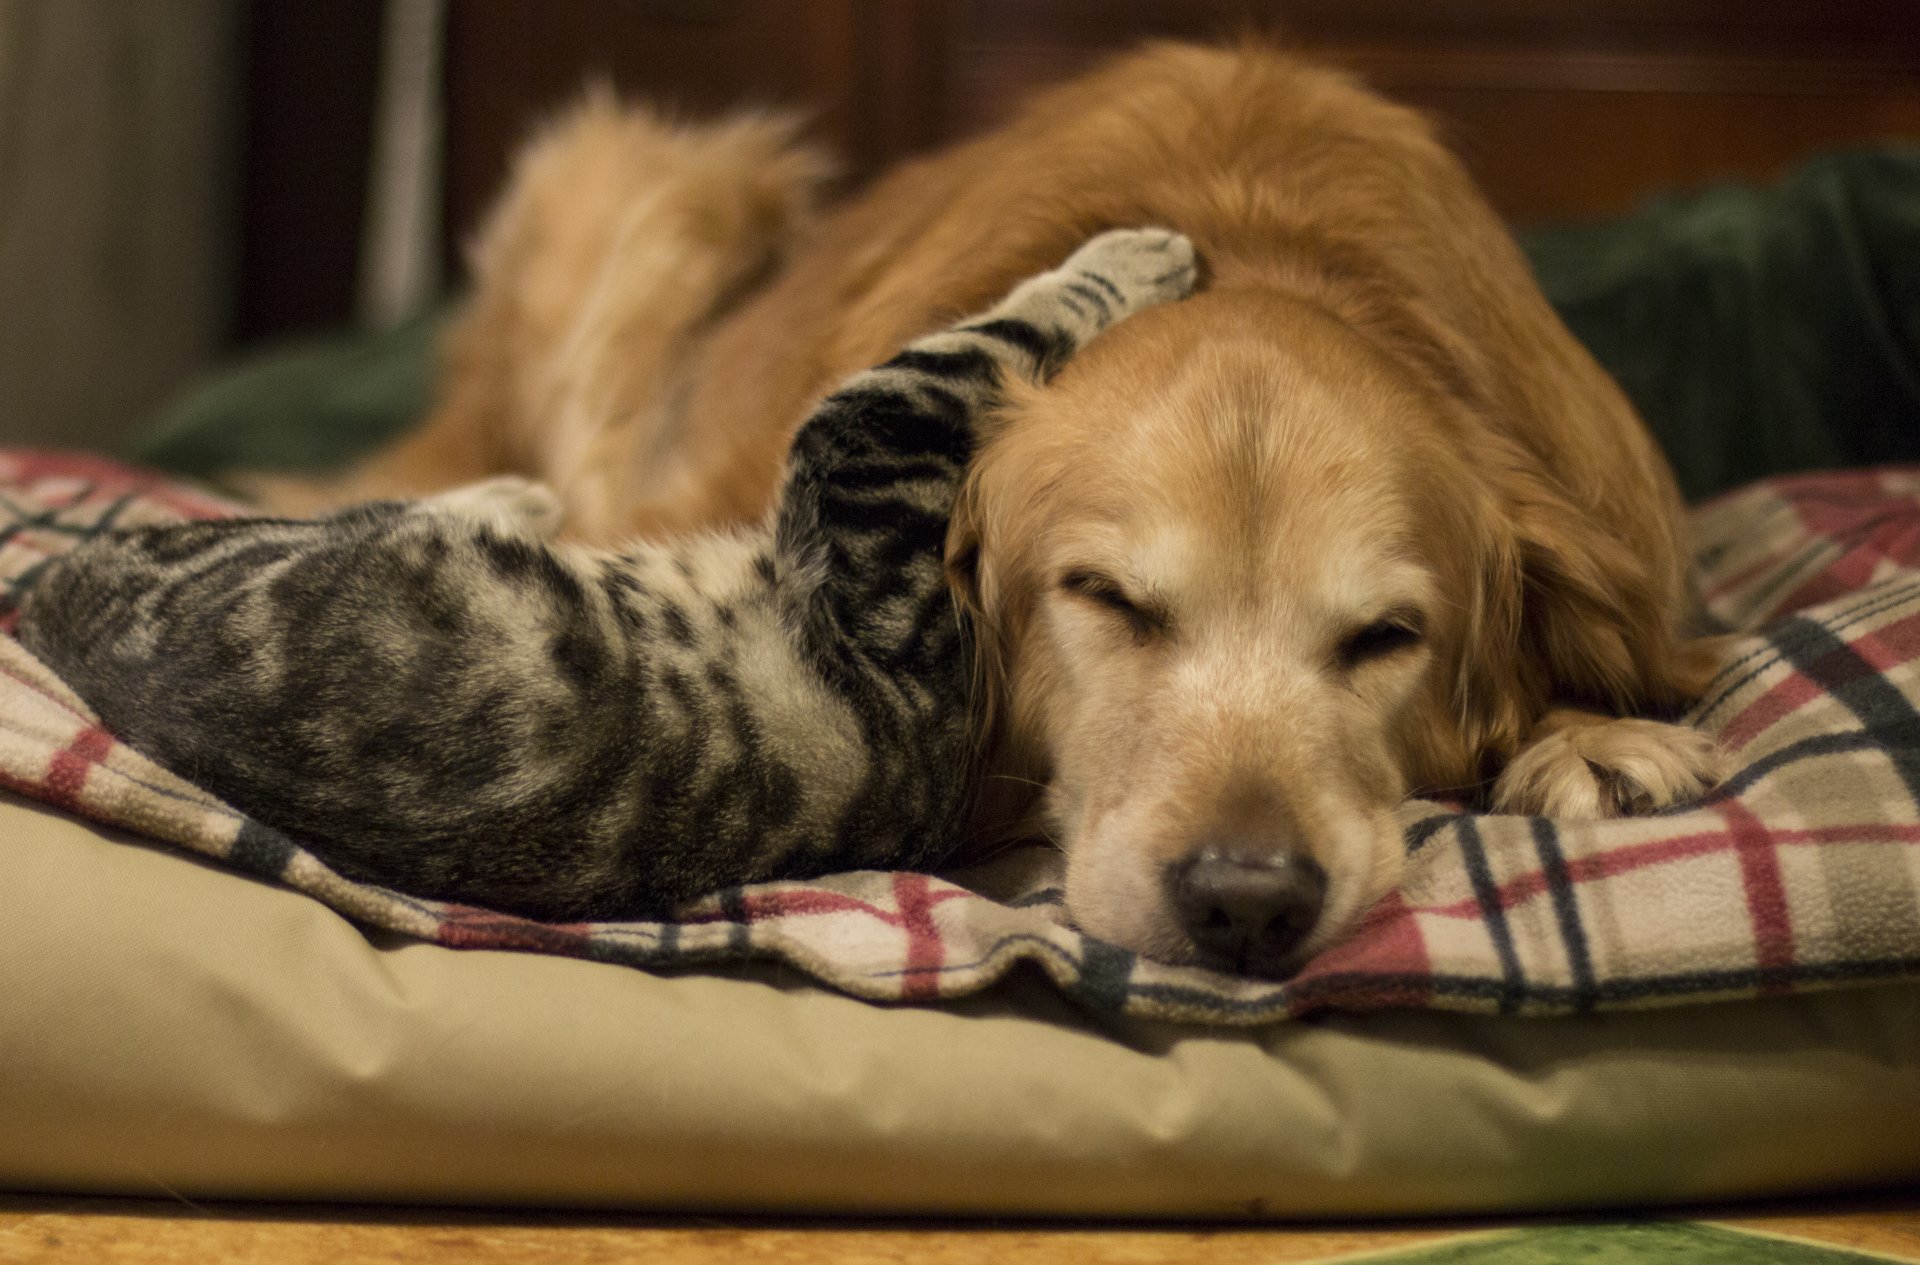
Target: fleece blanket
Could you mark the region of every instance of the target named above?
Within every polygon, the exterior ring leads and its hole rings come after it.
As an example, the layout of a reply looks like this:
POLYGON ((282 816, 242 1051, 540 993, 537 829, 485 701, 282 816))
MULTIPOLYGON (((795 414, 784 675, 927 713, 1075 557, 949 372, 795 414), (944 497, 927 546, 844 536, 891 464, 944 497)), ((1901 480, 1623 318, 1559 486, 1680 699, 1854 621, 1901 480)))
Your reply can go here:
MULTIPOLYGON (((1403 807, 1409 862, 1403 886, 1373 909, 1357 933, 1281 983, 1156 963, 1075 932, 1060 906, 1061 856, 1047 848, 1020 848, 979 868, 947 875, 864 872, 717 892, 662 922, 554 926, 346 881, 292 839, 249 819, 116 741, 71 691, 9 637, 0 635, 0 786, 303 891, 363 925, 447 945, 566 954, 660 971, 762 959, 785 963, 828 985, 877 1002, 929 1002, 975 993, 1026 962, 1092 1012, 1192 1022, 1254 1024, 1321 1011, 1413 1007, 1535 1015, 1706 1001, 1920 977, 1920 467, 1781 478, 1728 495, 1694 514, 1705 600, 1711 616, 1742 635, 1731 661, 1692 715, 1736 756, 1737 771, 1702 802, 1650 817, 1597 823, 1498 817, 1427 801, 1403 807)), ((237 508, 153 475, 85 457, 0 451, 0 634, 12 629, 14 605, 53 554, 113 526, 236 513, 237 508)))

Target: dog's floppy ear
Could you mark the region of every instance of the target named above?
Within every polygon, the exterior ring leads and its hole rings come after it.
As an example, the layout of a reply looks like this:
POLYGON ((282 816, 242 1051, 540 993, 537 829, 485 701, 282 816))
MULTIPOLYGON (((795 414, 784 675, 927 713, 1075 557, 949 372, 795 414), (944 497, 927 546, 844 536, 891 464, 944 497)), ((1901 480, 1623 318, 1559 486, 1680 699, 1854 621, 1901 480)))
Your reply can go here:
POLYGON ((956 604, 965 618, 973 619, 981 613, 980 575, 981 549, 979 500, 974 480, 968 479, 963 484, 953 506, 946 541, 944 560, 945 573, 956 604))
POLYGON ((1683 587, 1674 559, 1658 551, 1637 551, 1613 535, 1530 457, 1504 448, 1478 467, 1487 482, 1491 513, 1473 618, 1458 684, 1458 713, 1469 749, 1497 762, 1514 750, 1549 704, 1571 704, 1619 714, 1674 711, 1699 693, 1712 669, 1713 657, 1703 643, 1683 640, 1678 626, 1683 587))
MULTIPOLYGON (((1007 543, 1020 544, 1023 533, 1013 524, 1022 520, 1018 510, 1029 502, 1029 496, 1017 492, 1008 505, 1008 481, 993 474, 1010 462, 1006 443, 994 440, 1007 434, 1012 415, 1025 406, 1037 389, 1017 379, 1002 384, 1003 400, 984 424, 971 467, 959 488, 951 511, 944 557, 945 574, 966 636, 972 644, 980 695, 976 700, 976 715, 992 715, 1005 701, 1007 647, 1017 638, 1020 615, 1014 610, 1008 585, 1020 568, 1018 559, 1004 556, 1007 543)), ((1030 480, 1019 480, 1012 486, 1031 492, 1030 480)))
POLYGON ((1608 533, 1541 472, 1524 469, 1505 470, 1501 491, 1513 537, 1522 586, 1519 625, 1522 652, 1544 668, 1551 697, 1621 713, 1650 703, 1644 663, 1648 650, 1669 642, 1665 593, 1647 558, 1608 533))
POLYGON ((944 568, 963 634, 971 647, 973 663, 972 705, 977 731, 983 736, 992 734, 997 726, 1005 681, 1003 650, 997 622, 989 613, 996 604, 992 587, 996 581, 983 555, 982 512, 978 477, 969 476, 963 483, 954 503, 947 535, 944 568))

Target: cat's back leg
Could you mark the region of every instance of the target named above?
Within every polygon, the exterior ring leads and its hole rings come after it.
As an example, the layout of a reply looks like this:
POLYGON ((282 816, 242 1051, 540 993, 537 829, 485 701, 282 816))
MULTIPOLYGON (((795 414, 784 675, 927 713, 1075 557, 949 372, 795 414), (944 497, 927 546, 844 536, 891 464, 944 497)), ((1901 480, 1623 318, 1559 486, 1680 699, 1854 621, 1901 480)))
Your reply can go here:
POLYGON ((565 517, 565 506, 550 486, 515 475, 502 475, 440 493, 415 504, 414 512, 449 515, 489 525, 498 530, 529 536, 545 542, 557 536, 565 517))

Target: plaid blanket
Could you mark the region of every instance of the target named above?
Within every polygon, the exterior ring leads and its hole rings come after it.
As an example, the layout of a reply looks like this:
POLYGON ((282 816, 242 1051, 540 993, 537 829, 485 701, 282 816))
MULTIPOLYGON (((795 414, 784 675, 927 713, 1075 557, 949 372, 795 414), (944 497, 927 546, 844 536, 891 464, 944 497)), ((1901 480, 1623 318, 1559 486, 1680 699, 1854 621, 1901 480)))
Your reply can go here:
MULTIPOLYGON (((115 741, 64 685, 9 637, 0 635, 0 787, 184 848, 313 896, 360 923, 447 945, 560 953, 655 969, 774 959, 848 993, 879 1001, 932 1001, 978 992, 1025 961, 1096 1013, 1244 1025, 1319 1011, 1414 1007, 1540 1015, 1740 997, 1920 976, 1920 468, 1782 478, 1730 495, 1699 510, 1694 521, 1709 612, 1744 639, 1694 717, 1737 756, 1738 771, 1702 803, 1647 818, 1587 823, 1479 815, 1430 801, 1403 807, 1409 862, 1403 886, 1372 911, 1358 932, 1282 984, 1159 964, 1074 932, 1062 913, 1060 855, 1047 848, 1019 848, 984 867, 945 876, 865 872, 717 892, 664 923, 550 925, 345 881, 290 839, 245 817, 115 741)), ((107 527, 233 513, 236 508, 153 476, 84 457, 0 451, 0 634, 12 628, 12 604, 51 555, 107 527)))

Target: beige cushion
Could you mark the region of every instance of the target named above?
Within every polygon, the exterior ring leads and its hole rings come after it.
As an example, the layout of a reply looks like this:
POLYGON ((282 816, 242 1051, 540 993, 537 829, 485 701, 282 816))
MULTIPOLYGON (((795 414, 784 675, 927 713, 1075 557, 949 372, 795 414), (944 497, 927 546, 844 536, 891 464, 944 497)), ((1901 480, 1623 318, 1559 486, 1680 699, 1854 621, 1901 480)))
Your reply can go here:
POLYGON ((1920 988, 1908 985, 1577 1019, 1523 1020, 1405 1012, 1227 1030, 1132 1024, 1097 1030, 1048 988, 1021 981, 944 1008, 880 1008, 773 974, 659 976, 594 962, 370 939, 317 901, 16 799, 0 798, 0 1187, 81 1192, 753 1209, 1212 1216, 1408 1213, 1612 1202, 1691 1200, 1920 1178, 1920 988))

